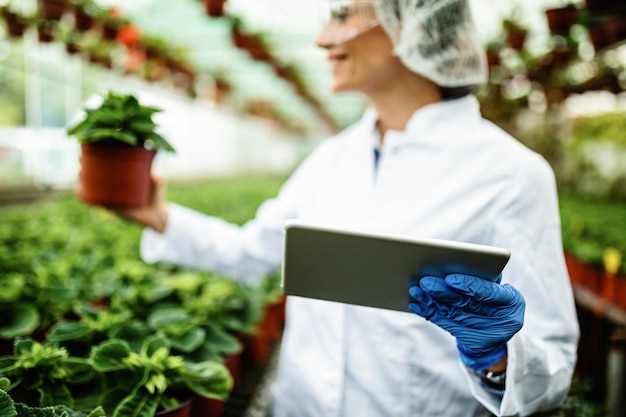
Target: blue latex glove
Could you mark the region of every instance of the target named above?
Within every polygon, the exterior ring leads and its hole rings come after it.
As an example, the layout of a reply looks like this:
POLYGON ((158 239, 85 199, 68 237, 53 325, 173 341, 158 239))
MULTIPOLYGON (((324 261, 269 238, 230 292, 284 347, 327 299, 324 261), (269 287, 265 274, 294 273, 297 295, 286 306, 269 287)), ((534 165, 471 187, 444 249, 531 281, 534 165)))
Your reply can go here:
POLYGON ((521 329, 524 320, 525 300, 515 288, 508 284, 500 285, 501 276, 496 283, 472 276, 457 274, 451 274, 443 278, 427 276, 412 285, 408 291, 413 299, 409 306, 411 311, 429 320, 455 336, 461 360, 468 367, 475 370, 485 370, 499 362, 507 354, 506 342, 521 329))

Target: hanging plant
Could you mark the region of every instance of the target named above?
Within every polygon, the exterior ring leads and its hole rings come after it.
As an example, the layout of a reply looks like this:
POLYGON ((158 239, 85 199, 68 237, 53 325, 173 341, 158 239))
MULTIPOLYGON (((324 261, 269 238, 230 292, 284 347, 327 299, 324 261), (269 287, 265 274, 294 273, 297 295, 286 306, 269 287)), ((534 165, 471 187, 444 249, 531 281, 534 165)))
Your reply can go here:
POLYGON ((578 22, 579 16, 579 10, 572 4, 559 8, 547 9, 545 13, 549 29, 554 34, 567 35, 571 27, 578 22))
POLYGON ((81 33, 74 30, 73 31, 73 27, 68 25, 61 21, 56 28, 55 38, 64 43, 67 54, 73 55, 78 54, 82 49, 81 41, 82 37, 81 33))
POLYGON ((500 41, 489 42, 486 48, 487 63, 489 68, 491 68, 499 66, 501 62, 500 52, 503 46, 500 41))
POLYGON ((224 16, 224 7, 226 0, 204 0, 205 9, 207 14, 212 17, 220 17, 224 16))
POLYGON ((0 16, 2 16, 6 22, 7 32, 10 37, 15 38, 22 37, 28 25, 28 19, 12 11, 5 7, 1 7, 0 10, 0 16))
POLYGON ((101 9, 96 18, 99 21, 101 34, 103 38, 112 41, 116 39, 121 28, 131 23, 126 19, 122 17, 120 11, 116 8, 110 8, 108 9, 101 9))
POLYGON ((67 0, 38 0, 38 8, 40 16, 44 19, 54 21, 59 21, 61 18, 69 9, 67 0))
POLYGON ((94 21, 94 15, 96 14, 97 8, 92 0, 73 0, 71 9, 75 28, 79 31, 84 32, 89 30, 93 27, 94 21))
POLYGON ((86 50, 89 61, 95 64, 101 65, 107 68, 112 68, 113 64, 113 51, 115 47, 115 44, 109 41, 101 39, 96 40, 92 40, 87 42, 86 50))
POLYGON ((37 28, 38 38, 39 42, 46 43, 51 43, 54 39, 54 32, 56 28, 56 21, 46 20, 41 19, 37 21, 37 28))
POLYGON ((505 35, 505 40, 508 46, 516 50, 520 50, 524 48, 525 44, 528 34, 528 30, 516 19, 508 18, 504 19, 502 23, 505 35))

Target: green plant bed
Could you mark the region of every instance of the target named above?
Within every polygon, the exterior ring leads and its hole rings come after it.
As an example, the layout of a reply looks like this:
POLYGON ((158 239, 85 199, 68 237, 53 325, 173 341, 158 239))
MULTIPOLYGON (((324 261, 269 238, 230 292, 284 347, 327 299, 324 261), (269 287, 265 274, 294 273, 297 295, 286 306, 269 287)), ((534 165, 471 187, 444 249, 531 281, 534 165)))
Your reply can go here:
POLYGON ((626 275, 626 202, 594 199, 573 194, 561 193, 560 198, 560 205, 562 225, 563 242, 565 250, 584 262, 603 269, 608 254, 613 254, 614 260, 618 266, 616 273, 620 275, 626 275))
MULTIPOLYGON (((61 346, 77 360, 92 360, 94 346, 125 345, 124 357, 142 353, 144 340, 157 338, 171 356, 185 361, 185 367, 176 367, 180 374, 174 386, 205 396, 224 399, 230 389, 228 384, 215 382, 199 388, 197 381, 209 377, 208 366, 222 373, 224 358, 243 349, 235 335, 255 332, 265 307, 276 299, 277 279, 272 275, 257 288, 248 287, 224 277, 165 264, 146 264, 139 258, 139 241, 142 228, 125 221, 105 210, 81 204, 74 194, 69 193, 43 202, 0 207, 0 275, 3 279, 3 290, 0 296, 0 312, 5 318, 0 325, 0 346, 3 355, 11 355, 13 341, 24 337, 61 346)), ((276 194, 284 179, 280 178, 214 180, 191 184, 168 184, 169 200, 240 224, 250 219, 264 200, 276 194)), ((163 391, 163 396, 151 397, 153 407, 173 404, 172 399, 183 399, 177 394, 163 391)), ((78 403, 83 411, 94 404, 81 398, 78 403)), ((136 399, 121 391, 118 399, 127 398, 129 403, 136 399)), ((125 409, 114 414, 126 417, 125 409)))
POLYGON ((258 207, 265 199, 275 196, 286 179, 284 177, 265 176, 252 178, 244 177, 240 178, 218 179, 198 182, 180 183, 172 183, 167 186, 167 195, 169 200, 202 212, 218 216, 235 223, 241 224, 253 217, 258 207))

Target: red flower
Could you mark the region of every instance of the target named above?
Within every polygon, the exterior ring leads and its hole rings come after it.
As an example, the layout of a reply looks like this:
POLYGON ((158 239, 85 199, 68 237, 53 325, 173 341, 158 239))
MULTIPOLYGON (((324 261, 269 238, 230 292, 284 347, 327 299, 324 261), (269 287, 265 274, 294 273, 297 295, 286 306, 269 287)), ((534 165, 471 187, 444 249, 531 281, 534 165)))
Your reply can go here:
POLYGON ((117 41, 129 47, 130 47, 138 43, 141 39, 141 34, 139 30, 134 26, 129 23, 121 28, 118 32, 117 37, 117 41))

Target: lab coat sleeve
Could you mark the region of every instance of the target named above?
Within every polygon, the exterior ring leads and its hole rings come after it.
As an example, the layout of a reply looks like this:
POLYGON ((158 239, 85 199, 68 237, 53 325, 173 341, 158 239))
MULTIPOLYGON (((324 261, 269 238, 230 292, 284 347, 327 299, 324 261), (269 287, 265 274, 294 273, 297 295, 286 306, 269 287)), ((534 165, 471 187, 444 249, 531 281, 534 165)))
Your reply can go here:
POLYGON ((141 240, 140 253, 143 260, 150 263, 163 261, 201 270, 214 272, 251 285, 256 285, 266 276, 278 269, 282 261, 283 245, 283 227, 285 220, 297 216, 298 189, 301 185, 298 175, 294 175, 283 186, 278 196, 264 202, 258 209, 254 218, 241 226, 171 203, 168 208, 168 223, 164 233, 160 234, 149 228, 144 229, 141 240))
POLYGON ((265 277, 280 267, 283 254, 284 224, 287 219, 299 217, 300 207, 305 204, 315 181, 320 164, 324 162, 324 146, 318 146, 315 152, 303 161, 282 187, 277 196, 264 202, 257 211, 255 217, 241 226, 171 203, 168 208, 168 223, 164 233, 160 234, 149 228, 144 229, 141 240, 140 253, 143 260, 150 263, 163 261, 201 270, 214 272, 247 284, 256 285, 265 277))
POLYGON ((218 218, 207 215, 176 204, 169 203, 169 215, 167 228, 162 235, 147 227, 142 234, 140 251, 142 259, 151 263, 159 261, 168 262, 200 270, 212 271, 248 284, 254 285, 278 267, 282 253, 282 224, 288 213, 276 198, 267 202, 259 209, 258 216, 241 227, 218 218))
POLYGON ((553 172, 545 160, 538 156, 518 172, 508 193, 501 217, 495 224, 494 243, 511 249, 512 256, 503 274, 503 281, 514 285, 522 294, 527 302, 523 329, 508 342, 508 355, 506 389, 501 400, 485 391, 476 378, 468 374, 473 393, 490 411, 499 416, 526 416, 538 412, 557 408, 567 396, 577 357, 579 330, 572 290, 563 255, 560 220, 556 187, 553 172))

